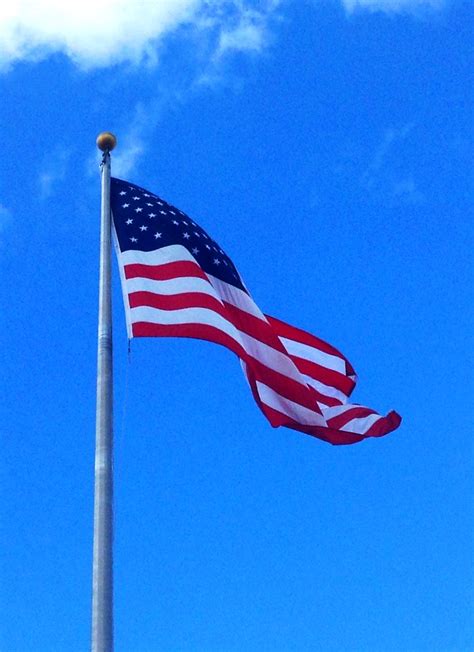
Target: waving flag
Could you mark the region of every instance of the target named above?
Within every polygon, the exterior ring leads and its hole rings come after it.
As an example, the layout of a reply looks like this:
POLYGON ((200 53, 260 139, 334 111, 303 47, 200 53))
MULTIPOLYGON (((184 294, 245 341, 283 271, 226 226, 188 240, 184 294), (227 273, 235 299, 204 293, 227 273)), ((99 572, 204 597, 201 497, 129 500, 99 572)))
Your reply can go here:
POLYGON ((398 427, 401 420, 396 411, 383 416, 368 408, 348 402, 357 380, 349 362, 338 350, 316 337, 261 312, 250 296, 233 262, 212 238, 187 215, 152 193, 128 182, 111 178, 111 204, 129 337, 188 337, 204 339, 225 346, 238 356, 255 400, 273 427, 287 426, 335 444, 355 443, 365 438, 382 436, 398 427))

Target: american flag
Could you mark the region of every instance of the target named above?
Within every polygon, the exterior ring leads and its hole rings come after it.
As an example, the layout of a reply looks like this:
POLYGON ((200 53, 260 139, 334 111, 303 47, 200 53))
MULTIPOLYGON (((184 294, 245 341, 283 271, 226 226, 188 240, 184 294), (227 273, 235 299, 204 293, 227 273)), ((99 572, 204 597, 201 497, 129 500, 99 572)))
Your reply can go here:
POLYGON ((371 409, 348 402, 356 383, 356 375, 348 360, 336 349, 319 338, 263 313, 253 301, 232 261, 218 244, 195 222, 183 212, 149 191, 125 181, 111 178, 111 203, 115 240, 123 291, 128 332, 129 337, 189 337, 202 339, 224 345, 238 356, 255 401, 273 427, 286 426, 317 437, 333 444, 355 443, 365 438, 382 436, 398 427, 401 419, 395 411, 383 417, 371 409))

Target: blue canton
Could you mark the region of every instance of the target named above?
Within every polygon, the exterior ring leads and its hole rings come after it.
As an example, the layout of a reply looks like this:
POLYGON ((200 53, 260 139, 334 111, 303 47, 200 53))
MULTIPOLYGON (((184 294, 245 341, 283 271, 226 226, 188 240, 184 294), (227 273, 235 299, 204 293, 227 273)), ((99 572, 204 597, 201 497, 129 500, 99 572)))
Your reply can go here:
POLYGON ((192 254, 196 261, 205 272, 246 292, 236 268, 230 259, 214 240, 198 225, 182 211, 167 203, 159 197, 140 187, 116 178, 111 178, 111 206, 115 228, 121 251, 137 250, 142 251, 152 251, 171 245, 182 245, 192 254))

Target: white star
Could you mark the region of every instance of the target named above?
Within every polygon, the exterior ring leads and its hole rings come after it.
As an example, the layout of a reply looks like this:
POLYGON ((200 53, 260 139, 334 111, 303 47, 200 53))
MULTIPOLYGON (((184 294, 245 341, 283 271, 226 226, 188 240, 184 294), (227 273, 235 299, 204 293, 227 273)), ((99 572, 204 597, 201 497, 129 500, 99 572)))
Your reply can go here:
POLYGON ((129 225, 133 223, 133 219, 132 218, 128 218, 130 219, 126 220, 126 224, 129 225))
POLYGON ((192 249, 192 253, 194 254, 198 254, 199 253, 199 249, 195 247, 195 248, 192 249))
POLYGON ((143 193, 143 196, 146 197, 150 197, 150 194, 146 193, 143 193))
POLYGON ((185 232, 184 234, 183 232, 183 236, 185 239, 189 239, 190 237, 189 233, 185 232))
POLYGON ((196 237, 200 237, 200 234, 196 231, 192 232, 194 233, 196 237))
POLYGON ((153 204, 149 202, 147 202, 146 205, 151 207, 152 205, 153 207, 153 204))
POLYGON ((169 212, 174 215, 176 215, 175 211, 171 210, 169 212))
POLYGON ((153 218, 157 216, 156 215, 155 213, 149 213, 149 218, 153 218))
POLYGON ((136 196, 135 195, 132 199, 136 201, 140 199, 140 197, 136 196))
POLYGON ((119 194, 122 196, 127 194, 125 190, 124 192, 123 189, 119 194))
POLYGON ((213 264, 217 265, 221 264, 220 263, 219 259, 215 258, 214 257, 213 264))
POLYGON ((175 220, 173 220, 172 223, 176 225, 179 225, 179 222, 175 220))
POLYGON ((127 208, 131 205, 127 203, 126 203, 122 205, 122 208, 127 208))
POLYGON ((157 201, 157 205, 163 206, 165 204, 161 201, 157 201))
POLYGON ((142 225, 141 227, 140 225, 140 230, 142 231, 146 231, 148 228, 148 226, 142 225))
POLYGON ((138 213, 143 211, 144 210, 140 207, 136 207, 138 208, 134 209, 136 213, 137 212, 138 213))
POLYGON ((166 211, 165 210, 161 210, 160 213, 164 215, 166 215, 166 211))
POLYGON ((137 242, 137 238, 133 237, 130 238, 131 242, 137 242))
POLYGON ((187 225, 189 225, 187 224, 189 223, 184 220, 182 220, 182 224, 187 225))
POLYGON ((207 239, 209 239, 209 236, 205 233, 203 231, 203 236, 207 239))
POLYGON ((154 234, 155 239, 161 238, 162 237, 162 233, 158 232, 154 234))
POLYGON ((228 266, 228 264, 226 260, 224 259, 223 261, 226 266, 228 266))
POLYGON ((207 244, 205 245, 208 250, 212 249, 211 248, 210 245, 207 244))

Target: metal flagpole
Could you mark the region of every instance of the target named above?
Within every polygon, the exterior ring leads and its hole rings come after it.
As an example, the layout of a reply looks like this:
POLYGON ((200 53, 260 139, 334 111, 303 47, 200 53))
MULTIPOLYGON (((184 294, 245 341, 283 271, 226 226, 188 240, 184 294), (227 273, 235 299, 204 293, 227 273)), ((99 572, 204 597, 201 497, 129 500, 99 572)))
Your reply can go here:
POLYGON ((101 227, 99 293, 98 344, 96 420, 94 523, 92 603, 92 652, 113 652, 113 387, 112 364, 112 322, 111 299, 111 220, 110 197, 110 151, 115 147, 116 137, 109 132, 102 132, 97 139, 97 145, 103 152, 101 167, 101 227))

